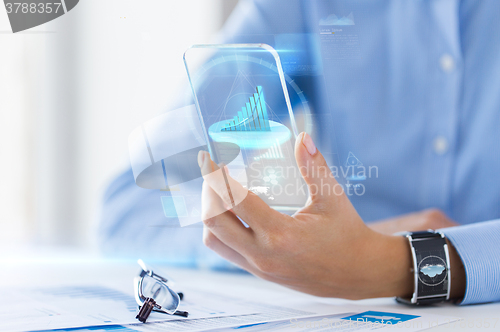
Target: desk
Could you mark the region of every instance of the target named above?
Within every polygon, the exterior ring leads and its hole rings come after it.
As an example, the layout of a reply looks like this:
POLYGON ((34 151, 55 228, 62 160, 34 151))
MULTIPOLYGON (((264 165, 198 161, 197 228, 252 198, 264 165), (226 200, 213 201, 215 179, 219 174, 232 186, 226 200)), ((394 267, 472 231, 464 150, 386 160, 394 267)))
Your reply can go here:
MULTIPOLYGON (((8 254, 4 251, 0 259, 0 281, 1 285, 12 287, 41 286, 66 286, 90 284, 111 287, 132 295, 132 278, 137 275, 139 268, 135 260, 115 259, 108 259, 86 253, 60 248, 48 250, 40 249, 8 254)), ((292 295, 298 299, 303 299, 304 303, 309 303, 313 301, 323 306, 336 305, 354 305, 369 310, 390 311, 395 310, 403 310, 409 314, 430 313, 438 315, 459 317, 467 321, 462 325, 474 323, 474 328, 462 327, 456 323, 454 328, 449 325, 442 325, 431 330, 436 331, 450 331, 471 330, 500 331, 500 303, 466 306, 458 306, 450 304, 442 304, 431 307, 412 308, 398 304, 391 298, 355 301, 319 298, 293 291, 242 272, 221 272, 161 266, 179 285, 193 285, 202 280, 211 291, 216 291, 226 295, 237 296, 244 290, 247 295, 250 288, 255 300, 262 298, 273 300, 292 295), (490 328, 477 327, 489 319, 490 328), (499 319, 493 328, 494 319, 499 319)))

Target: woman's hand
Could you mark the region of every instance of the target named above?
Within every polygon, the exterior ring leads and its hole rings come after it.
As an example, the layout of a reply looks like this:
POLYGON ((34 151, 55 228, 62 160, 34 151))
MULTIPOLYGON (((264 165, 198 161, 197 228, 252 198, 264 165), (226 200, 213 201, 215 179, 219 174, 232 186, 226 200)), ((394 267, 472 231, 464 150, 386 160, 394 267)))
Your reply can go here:
POLYGON ((242 268, 260 277, 299 291, 319 296, 355 299, 374 297, 399 296, 409 296, 413 290, 411 270, 412 266, 409 245, 405 238, 378 233, 366 226, 331 173, 322 155, 316 148, 309 135, 302 133, 297 139, 295 149, 297 163, 311 195, 307 205, 291 217, 272 209, 256 195, 248 191, 215 164, 207 152, 200 152, 198 159, 204 180, 202 201, 204 228, 204 243, 210 248, 242 268), (248 223, 249 229, 242 224, 238 217, 248 223))

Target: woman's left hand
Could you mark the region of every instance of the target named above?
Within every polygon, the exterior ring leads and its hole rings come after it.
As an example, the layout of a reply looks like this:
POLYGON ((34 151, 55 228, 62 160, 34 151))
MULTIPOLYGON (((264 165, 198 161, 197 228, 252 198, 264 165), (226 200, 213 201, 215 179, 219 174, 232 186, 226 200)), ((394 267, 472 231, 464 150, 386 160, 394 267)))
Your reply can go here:
POLYGON ((292 216, 285 215, 271 208, 256 195, 248 191, 215 164, 207 152, 200 152, 198 160, 204 179, 202 199, 204 228, 204 243, 219 254, 244 269, 260 277, 299 291, 319 296, 355 299, 374 297, 409 296, 413 290, 411 269, 412 265, 409 246, 405 238, 378 233, 366 226, 331 173, 323 156, 316 148, 310 136, 302 132, 297 139, 295 149, 296 160, 302 175, 309 188, 310 198, 307 205, 292 216), (232 194, 227 191, 226 179, 232 194), (238 217, 250 226, 245 227, 238 217))

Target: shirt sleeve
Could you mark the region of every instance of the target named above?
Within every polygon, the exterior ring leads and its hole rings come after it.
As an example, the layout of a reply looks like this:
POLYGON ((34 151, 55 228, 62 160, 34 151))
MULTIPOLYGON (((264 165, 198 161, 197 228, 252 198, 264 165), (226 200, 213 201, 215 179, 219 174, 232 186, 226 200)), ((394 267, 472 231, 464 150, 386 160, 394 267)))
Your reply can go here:
POLYGON ((465 295, 460 305, 500 301, 500 219, 496 220, 443 229, 441 230, 453 245, 460 257, 464 266, 466 277, 466 286, 465 295))

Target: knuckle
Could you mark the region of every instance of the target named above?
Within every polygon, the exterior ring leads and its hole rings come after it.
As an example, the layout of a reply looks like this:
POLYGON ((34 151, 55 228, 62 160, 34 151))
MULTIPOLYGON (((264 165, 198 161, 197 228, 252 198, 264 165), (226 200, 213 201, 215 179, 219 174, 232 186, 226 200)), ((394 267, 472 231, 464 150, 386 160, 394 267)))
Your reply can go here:
POLYGON ((433 221, 437 221, 446 220, 447 218, 446 216, 441 210, 437 209, 431 209, 426 212, 426 216, 427 220, 433 222, 433 221))
POLYGON ((232 202, 231 196, 229 191, 227 187, 224 185, 220 185, 217 191, 222 201, 227 204, 231 204, 232 202))
POLYGON ((277 237, 279 237, 275 234, 270 232, 268 232, 264 234, 262 234, 262 239, 261 237, 263 248, 272 252, 276 250, 278 240, 277 237))
POLYGON ((293 241, 289 233, 285 230, 280 230, 272 232, 265 235, 263 239, 264 245, 267 250, 275 254, 285 252, 289 252, 293 249, 291 245, 293 241))
POLYGON ((206 221, 210 219, 213 218, 214 214, 212 210, 208 208, 202 207, 201 215, 201 219, 205 224, 205 220, 206 221))
POLYGON ((290 251, 290 244, 292 243, 290 234, 287 232, 280 232, 274 239, 273 243, 274 247, 274 249, 278 251, 282 251, 286 252, 290 251))
POLYGON ((433 229, 444 228, 454 226, 457 224, 450 219, 449 219, 447 215, 442 211, 438 209, 430 209, 425 212, 425 223, 423 228, 429 229, 433 229))
POLYGON ((203 218, 202 218, 204 225, 210 229, 216 226, 217 222, 215 217, 205 217, 203 218))
POLYGON ((314 203, 314 209, 319 213, 323 213, 327 211, 331 208, 331 203, 322 201, 320 201, 314 203))
POLYGON ((215 235, 212 234, 214 233, 208 232, 204 232, 203 239, 203 244, 207 247, 211 249, 212 249, 215 247, 216 239, 215 235))
POLYGON ((254 263, 259 270, 264 273, 272 273, 275 271, 275 267, 274 260, 270 259, 268 255, 262 255, 254 260, 254 263))

